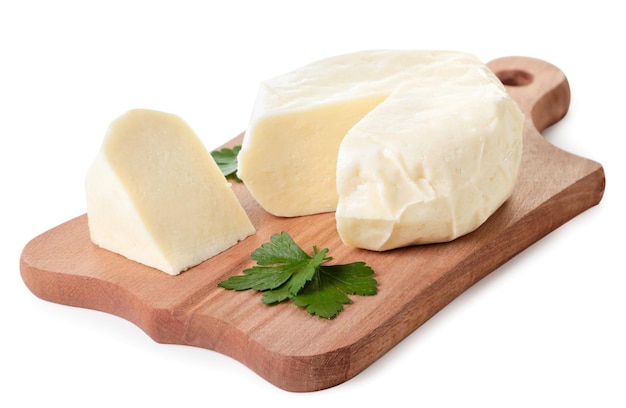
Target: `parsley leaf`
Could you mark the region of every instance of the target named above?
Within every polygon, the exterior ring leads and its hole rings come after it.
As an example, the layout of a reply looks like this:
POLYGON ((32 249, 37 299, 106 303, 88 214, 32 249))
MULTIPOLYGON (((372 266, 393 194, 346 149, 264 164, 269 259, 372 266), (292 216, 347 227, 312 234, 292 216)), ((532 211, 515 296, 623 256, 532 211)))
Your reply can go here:
POLYGON ((351 264, 327 266, 322 267, 308 286, 300 293, 294 297, 294 302, 297 306, 306 307, 307 312, 330 319, 343 310, 343 304, 352 303, 347 294, 353 294, 365 296, 369 296, 377 294, 377 281, 369 276, 373 275, 373 270, 362 262, 356 262, 351 264))
POLYGON ((211 155, 217 164, 221 171, 224 176, 233 178, 237 182, 242 182, 240 178, 237 176, 238 162, 237 157, 241 149, 240 145, 229 148, 223 148, 220 150, 215 150, 211 152, 211 155))
POLYGON ((332 320, 343 309, 343 305, 353 302, 347 295, 371 296, 377 294, 377 282, 372 276, 375 272, 363 262, 357 262, 340 265, 323 265, 333 259, 327 256, 328 248, 320 250, 313 246, 313 257, 300 248, 286 232, 271 235, 270 242, 263 244, 252 253, 251 258, 258 264, 243 271, 243 275, 233 276, 217 285, 223 288, 238 291, 252 289, 263 292, 262 300, 264 304, 272 304, 292 299, 297 306, 305 308, 308 313, 332 320))

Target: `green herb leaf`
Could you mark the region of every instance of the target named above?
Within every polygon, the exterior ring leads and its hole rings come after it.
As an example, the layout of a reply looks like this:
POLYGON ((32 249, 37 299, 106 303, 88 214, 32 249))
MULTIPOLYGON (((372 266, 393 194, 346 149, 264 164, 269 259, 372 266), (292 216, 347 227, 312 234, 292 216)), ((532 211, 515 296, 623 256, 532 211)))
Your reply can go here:
POLYGON ((220 150, 215 150, 210 153, 225 177, 234 179, 237 182, 242 182, 240 178, 237 176, 238 162, 237 158, 239 153, 241 149, 240 145, 229 148, 223 148, 220 150))
POLYGON ((332 285, 330 281, 320 278, 316 284, 308 287, 299 294, 294 297, 294 302, 297 306, 305 308, 308 313, 321 317, 331 319, 343 310, 343 304, 347 304, 351 303, 350 298, 343 292, 336 287, 332 285))
POLYGON ((356 262, 350 264, 326 266, 320 271, 320 279, 328 280, 330 284, 347 294, 366 296, 376 295, 377 291, 377 283, 375 279, 371 277, 375 272, 363 262, 356 262))
POLYGON ((351 263, 351 264, 328 266, 321 267, 311 283, 300 293, 294 297, 294 302, 297 306, 306 307, 307 312, 330 319, 344 309, 342 305, 352 303, 347 294, 353 294, 365 296, 375 295, 377 291, 377 281, 371 277, 374 273, 372 269, 361 262, 351 263))
POLYGON ((252 253, 251 258, 258 264, 243 271, 243 275, 233 276, 217 285, 223 288, 237 291, 252 289, 263 292, 262 300, 264 304, 273 304, 292 299, 297 306, 305 308, 308 313, 329 319, 333 318, 343 310, 343 305, 353 302, 347 295, 371 296, 377 294, 377 282, 372 276, 375 272, 363 262, 338 265, 323 265, 333 258, 327 256, 328 248, 319 250, 314 246, 312 257, 300 248, 286 232, 271 235, 270 242, 263 244, 252 253))
POLYGON ((275 289, 284 284, 287 295, 291 297, 299 292, 313 277, 317 267, 330 258, 325 258, 328 249, 315 253, 314 257, 310 256, 299 247, 287 233, 277 234, 272 235, 269 243, 264 243, 252 253, 251 258, 257 262, 257 266, 244 270, 244 275, 234 276, 218 285, 226 289, 239 290, 252 289, 262 291, 275 289))

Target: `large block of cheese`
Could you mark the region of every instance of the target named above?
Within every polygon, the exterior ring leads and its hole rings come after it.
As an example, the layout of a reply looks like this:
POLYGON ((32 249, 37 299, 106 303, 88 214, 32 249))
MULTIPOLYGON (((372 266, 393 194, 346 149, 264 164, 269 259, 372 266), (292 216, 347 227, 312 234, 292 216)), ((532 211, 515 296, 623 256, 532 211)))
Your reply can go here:
POLYGON ((296 216, 336 210, 337 227, 342 240, 349 245, 375 250, 383 250, 414 244, 448 241, 476 229, 510 196, 517 177, 521 157, 523 115, 495 75, 478 59, 465 53, 446 51, 379 50, 358 52, 324 59, 262 83, 239 157, 239 174, 261 207, 278 216, 296 216))
POLYGON ((255 232, 253 225, 208 151, 190 127, 176 115, 151 110, 135 109, 127 112, 111 123, 99 153, 87 173, 85 183, 89 230, 92 241, 101 247, 172 275, 176 275, 230 247, 255 232))

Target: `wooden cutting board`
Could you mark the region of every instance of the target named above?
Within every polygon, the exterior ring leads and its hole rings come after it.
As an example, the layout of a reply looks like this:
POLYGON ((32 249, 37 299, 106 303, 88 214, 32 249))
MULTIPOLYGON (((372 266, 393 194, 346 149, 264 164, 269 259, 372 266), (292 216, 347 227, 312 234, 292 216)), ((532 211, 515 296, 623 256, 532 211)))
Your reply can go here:
MULTIPOLYGON (((346 247, 341 242, 335 228, 334 213, 294 218, 280 218, 270 215, 259 207, 242 184, 234 184, 233 188, 257 229, 257 233, 232 248, 174 278, 94 246, 89 239, 86 215, 81 215, 38 236, 26 245, 21 256, 21 275, 28 288, 38 297, 53 302, 108 312, 133 322, 157 342, 199 346, 233 357, 276 386, 289 391, 314 391, 337 385, 357 375, 465 290, 512 257, 578 214, 600 202, 605 186, 604 170, 600 164, 555 148, 541 136, 540 131, 561 119, 569 109, 570 93, 567 79, 559 69, 544 61, 523 57, 505 57, 488 64, 506 86, 527 116, 524 131, 524 149, 520 177, 513 195, 479 230, 449 243, 418 246, 380 253, 346 247), (338 264, 365 260, 376 272, 379 288, 377 296, 357 297, 334 320, 327 320, 312 316, 291 303, 263 306, 259 293, 227 291, 217 287, 217 283, 253 265, 249 255, 273 234, 285 230, 308 252, 315 245, 328 248, 338 264)), ((226 146, 241 144, 241 134, 226 146)))

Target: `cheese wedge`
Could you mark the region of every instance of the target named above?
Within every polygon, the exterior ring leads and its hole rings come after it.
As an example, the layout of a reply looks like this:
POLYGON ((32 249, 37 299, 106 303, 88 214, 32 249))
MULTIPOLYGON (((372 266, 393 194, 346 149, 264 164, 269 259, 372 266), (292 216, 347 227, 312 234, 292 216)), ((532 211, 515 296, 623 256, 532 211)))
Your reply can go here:
POLYGON ((321 60, 262 83, 239 157, 239 174, 253 196, 267 212, 280 216, 297 216, 336 210, 337 230, 346 245, 375 250, 385 250, 408 245, 448 241, 476 229, 512 194, 521 159, 523 115, 495 75, 475 57, 466 53, 446 51, 380 50, 359 52, 321 60))
POLYGON ((92 241, 101 247, 172 275, 176 275, 223 251, 255 232, 253 225, 210 154, 190 127, 176 115, 151 110, 136 109, 127 112, 112 122, 106 134, 100 151, 87 173, 85 185, 89 230, 92 241))

